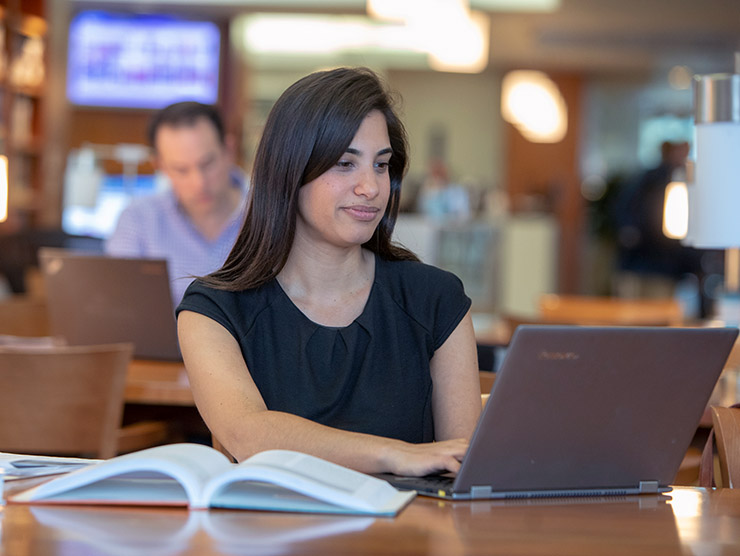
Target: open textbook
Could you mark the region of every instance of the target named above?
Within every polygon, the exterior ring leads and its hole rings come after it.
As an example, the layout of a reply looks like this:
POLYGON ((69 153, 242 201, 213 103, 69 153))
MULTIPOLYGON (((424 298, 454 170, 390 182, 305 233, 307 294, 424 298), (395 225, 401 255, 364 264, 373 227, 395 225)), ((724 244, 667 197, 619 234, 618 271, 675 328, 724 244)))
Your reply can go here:
POLYGON ((249 509, 300 512, 343 513, 375 515, 396 515, 414 496, 414 492, 399 491, 384 481, 310 455, 284 450, 271 450, 259 453, 238 464, 231 463, 223 454, 208 446, 182 443, 156 447, 120 456, 69 473, 10 497, 8 503, 189 506, 194 509, 217 508, 249 509))

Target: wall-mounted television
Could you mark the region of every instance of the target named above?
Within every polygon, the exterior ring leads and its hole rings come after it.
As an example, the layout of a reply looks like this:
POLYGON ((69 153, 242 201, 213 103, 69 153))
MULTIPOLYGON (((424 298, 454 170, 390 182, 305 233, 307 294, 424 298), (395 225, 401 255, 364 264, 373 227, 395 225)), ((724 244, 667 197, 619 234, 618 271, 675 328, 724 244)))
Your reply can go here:
POLYGON ((209 21, 198 21, 162 15, 119 13, 91 10, 79 12, 71 21, 69 30, 67 76, 67 99, 73 105, 155 109, 180 100, 195 100, 208 104, 215 104, 218 99, 218 92, 221 38, 219 26, 209 21))

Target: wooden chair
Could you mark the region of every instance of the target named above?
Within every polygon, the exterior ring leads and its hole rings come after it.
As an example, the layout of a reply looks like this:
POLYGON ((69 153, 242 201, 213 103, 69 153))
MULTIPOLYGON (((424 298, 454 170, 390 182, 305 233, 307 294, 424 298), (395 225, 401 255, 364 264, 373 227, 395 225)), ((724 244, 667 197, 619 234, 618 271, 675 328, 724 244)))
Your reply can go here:
POLYGON ((0 347, 0 451, 37 454, 64 455, 80 455, 99 458, 109 458, 119 453, 141 449, 165 442, 167 430, 164 423, 154 422, 137 423, 121 429, 126 375, 133 350, 132 343, 93 346, 17 347, 0 347))
POLYGON ((47 307, 45 300, 23 295, 15 295, 0 301, 0 334, 18 336, 47 336, 50 330, 47 307))
POLYGON ((740 407, 728 407, 712 406, 711 410, 714 434, 717 450, 717 458, 722 486, 730 488, 740 488, 740 407))
POLYGON ((606 297, 546 294, 541 297, 539 303, 540 321, 547 323, 593 325, 634 325, 677 326, 683 323, 682 309, 678 301, 672 298, 660 299, 626 299, 606 297))

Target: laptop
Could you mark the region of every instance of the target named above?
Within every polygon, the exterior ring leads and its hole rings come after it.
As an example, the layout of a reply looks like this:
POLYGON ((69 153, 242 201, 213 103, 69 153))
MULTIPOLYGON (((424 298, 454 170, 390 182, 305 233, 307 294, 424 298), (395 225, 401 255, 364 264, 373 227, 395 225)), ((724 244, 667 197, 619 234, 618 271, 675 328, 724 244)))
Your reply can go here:
POLYGON ((51 335, 63 337, 69 345, 86 345, 133 341, 135 358, 181 361, 166 261, 162 259, 145 259, 115 258, 102 255, 51 248, 40 248, 39 253, 40 267, 46 286, 51 335))
POLYGON ((403 477, 386 474, 380 475, 398 488, 417 490, 420 494, 451 499, 513 499, 576 496, 617 496, 646 493, 668 492, 705 409, 716 382, 738 334, 738 328, 599 327, 522 325, 516 329, 457 476, 403 477))

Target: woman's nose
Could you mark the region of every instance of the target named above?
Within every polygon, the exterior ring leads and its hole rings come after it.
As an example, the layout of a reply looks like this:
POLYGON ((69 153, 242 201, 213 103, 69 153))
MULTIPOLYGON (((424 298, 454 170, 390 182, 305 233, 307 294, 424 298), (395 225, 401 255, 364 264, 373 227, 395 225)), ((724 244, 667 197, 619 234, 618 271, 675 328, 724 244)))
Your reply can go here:
POLYGON ((380 177, 375 171, 374 167, 363 171, 358 174, 358 180, 355 189, 355 194, 371 199, 378 195, 379 189, 378 181, 380 177))

